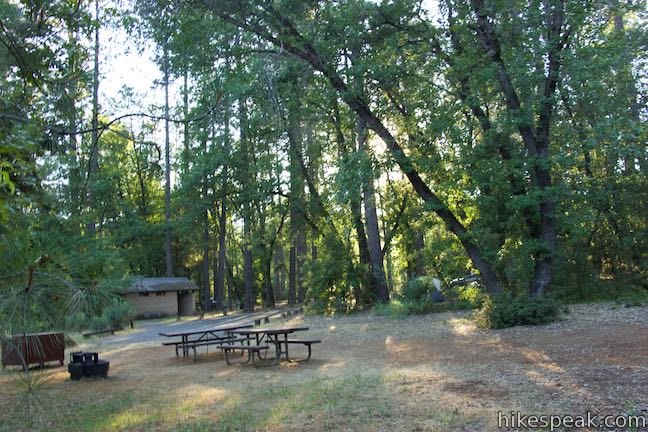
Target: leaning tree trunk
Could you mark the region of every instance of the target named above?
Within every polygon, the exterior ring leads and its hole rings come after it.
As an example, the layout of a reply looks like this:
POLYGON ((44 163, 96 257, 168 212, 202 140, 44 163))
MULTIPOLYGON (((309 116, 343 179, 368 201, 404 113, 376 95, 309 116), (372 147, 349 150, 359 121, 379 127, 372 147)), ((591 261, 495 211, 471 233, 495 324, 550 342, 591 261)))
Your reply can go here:
POLYGON ((463 225, 456 217, 448 207, 423 181, 410 158, 406 155, 400 143, 370 108, 367 103, 350 89, 346 82, 338 73, 336 69, 325 62, 320 54, 313 45, 308 44, 297 46, 292 43, 296 40, 303 40, 302 36, 288 18, 269 6, 265 6, 274 17, 271 21, 275 23, 274 29, 279 29, 281 37, 276 37, 265 31, 262 27, 254 26, 246 22, 244 15, 242 21, 234 12, 213 8, 209 10, 231 24, 244 29, 255 34, 296 57, 301 58, 322 74, 345 103, 361 117, 365 119, 368 128, 372 129, 383 140, 393 159, 410 182, 415 191, 427 205, 431 207, 444 222, 448 230, 457 236, 476 269, 480 271, 482 279, 487 290, 492 293, 498 293, 502 291, 502 287, 492 266, 485 258, 484 253, 463 225))

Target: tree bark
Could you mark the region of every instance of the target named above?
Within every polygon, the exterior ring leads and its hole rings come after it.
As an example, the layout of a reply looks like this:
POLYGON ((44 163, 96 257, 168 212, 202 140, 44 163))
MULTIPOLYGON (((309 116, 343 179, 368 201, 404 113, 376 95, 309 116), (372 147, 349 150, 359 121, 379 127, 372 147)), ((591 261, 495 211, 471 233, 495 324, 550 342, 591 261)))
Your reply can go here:
POLYGON ((293 238, 289 250, 289 279, 288 302, 290 306, 296 304, 297 269, 296 250, 296 240, 297 239, 293 238))
POLYGON ((423 276, 426 274, 424 262, 423 257, 423 251, 425 247, 425 241, 424 237, 423 232, 417 230, 414 234, 414 244, 415 260, 414 258, 415 266, 415 270, 416 276, 423 276))
POLYGON ((189 114, 189 103, 188 96, 189 92, 188 85, 188 72, 185 67, 185 70, 183 76, 183 105, 184 127, 184 132, 183 136, 184 140, 184 152, 182 160, 184 171, 186 174, 189 169, 190 145, 190 141, 189 114))
MULTIPOLYGON (((209 265, 210 255, 209 223, 208 202, 208 171, 206 165, 203 165, 203 179, 202 196, 204 208, 203 212, 203 290, 202 301, 203 311, 209 311, 211 306, 210 301, 211 297, 210 292, 209 265)), ((207 139, 205 136, 203 143, 203 154, 206 160, 207 152, 207 139)))
MULTIPOLYGON (((369 256, 371 265, 373 287, 373 291, 377 299, 382 303, 389 303, 389 292, 386 283, 384 268, 382 248, 380 242, 380 237, 377 213, 375 202, 375 194, 373 182, 373 176, 369 173, 360 173, 364 176, 363 183, 363 198, 369 256)), ((358 150, 361 154, 365 154, 365 148, 367 137, 367 133, 365 120, 360 116, 357 120, 357 130, 358 150)))
POLYGON ((281 280, 280 267, 279 248, 273 253, 273 264, 274 268, 273 277, 273 283, 274 297, 276 301, 280 300, 281 287, 280 286, 281 280))
MULTIPOLYGON (((252 218, 252 207, 250 202, 246 201, 243 206, 244 232, 243 247, 244 269, 244 312, 254 312, 254 291, 253 274, 252 237, 251 216, 252 218)), ((249 164, 250 147, 247 130, 248 124, 247 109, 246 105, 247 101, 245 97, 239 98, 239 116, 240 138, 241 147, 244 159, 243 163, 245 184, 247 182, 248 176, 252 174, 249 164)))
POLYGON ((100 50, 99 29, 100 25, 99 16, 99 1, 95 0, 95 21, 94 44, 94 59, 93 82, 92 115, 92 144, 90 156, 88 179, 88 203, 90 210, 90 220, 87 227, 90 236, 94 236, 96 231, 95 206, 95 197, 93 184, 96 180, 96 176, 98 171, 98 145, 99 133, 98 126, 99 104, 99 60, 100 50))
MULTIPOLYGON (((69 137, 69 151, 72 166, 69 171, 70 211, 73 216, 79 218, 81 210, 81 175, 79 167, 80 159, 78 141, 76 133, 71 133, 69 137)), ((68 42, 69 46, 68 51, 68 62, 67 66, 69 71, 75 72, 79 70, 79 57, 76 50, 80 48, 78 41, 78 30, 79 26, 77 20, 73 18, 67 21, 68 42)), ((79 95, 79 80, 74 78, 69 81, 67 90, 68 108, 68 126, 71 131, 76 131, 78 124, 78 116, 77 103, 79 95)))
MULTIPOLYGON (((226 162, 223 164, 221 178, 221 190, 219 220, 219 241, 218 264, 215 293, 217 307, 224 309, 223 298, 225 291, 226 253, 227 248, 226 241, 227 205, 228 173, 228 166, 227 159, 229 155, 230 148, 230 136, 229 132, 230 114, 228 102, 225 101, 224 109, 223 132, 223 151, 226 162)), ((231 308, 231 298, 228 306, 231 308)))
POLYGON ((305 301, 306 290, 305 283, 305 257, 307 254, 307 246, 306 237, 303 228, 298 231, 296 238, 296 249, 297 257, 296 255, 297 287, 297 302, 301 304, 305 301))
POLYGON ((289 273, 289 304, 294 304, 303 301, 302 278, 301 269, 303 262, 303 253, 305 253, 304 222, 304 181, 301 170, 302 160, 302 131, 300 113, 301 107, 300 92, 297 83, 293 87, 294 92, 288 102, 287 125, 287 131, 289 146, 290 199, 290 234, 292 238, 290 250, 289 273))
POLYGON ((171 174, 170 147, 169 122, 169 62, 168 43, 165 42, 163 50, 163 57, 165 104, 164 110, 165 124, 165 247, 166 269, 166 277, 173 277, 172 244, 171 219, 171 174))

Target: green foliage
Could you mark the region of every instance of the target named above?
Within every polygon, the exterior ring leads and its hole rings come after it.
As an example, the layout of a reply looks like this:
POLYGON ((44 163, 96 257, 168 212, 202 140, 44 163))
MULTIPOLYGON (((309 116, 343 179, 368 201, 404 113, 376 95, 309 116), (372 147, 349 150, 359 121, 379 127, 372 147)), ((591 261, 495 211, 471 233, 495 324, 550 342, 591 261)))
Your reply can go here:
POLYGON ((495 296, 489 296, 485 299, 481 308, 474 313, 473 317, 478 326, 482 328, 499 329, 517 326, 532 325, 541 325, 550 323, 556 321, 560 316, 561 312, 566 312, 567 310, 560 302, 553 297, 548 295, 536 297, 525 294, 514 296, 507 294, 495 296))
POLYGON ((421 276, 408 281, 403 288, 401 295, 395 296, 389 304, 377 304, 373 306, 372 311, 375 315, 397 318, 412 315, 474 309, 480 306, 484 296, 482 290, 475 285, 457 287, 441 290, 445 301, 435 301, 433 295, 435 289, 432 276, 421 276))
POLYGON ((633 307, 642 306, 648 304, 648 290, 643 288, 633 287, 627 287, 625 291, 617 296, 615 303, 622 305, 626 307, 633 307))
POLYGON ((126 327, 136 315, 136 311, 133 305, 127 301, 115 298, 109 306, 103 310, 102 316, 109 325, 109 327, 126 327))
POLYGON ((422 276, 408 281, 403 288, 401 295, 406 302, 418 303, 425 302, 431 299, 433 293, 436 289, 433 283, 433 277, 429 276, 422 276))
POLYGON ((100 124, 111 124, 94 143, 91 133, 68 134, 60 130, 87 130, 92 73, 88 68, 94 28, 120 16, 116 8, 103 8, 97 23, 90 3, 57 0, 32 3, 0 0, 5 31, 0 37, 0 235, 8 234, 1 274, 0 315, 15 327, 38 329, 61 323, 60 310, 65 311, 69 327, 74 327, 77 310, 84 317, 99 317, 111 306, 124 274, 159 275, 165 274, 165 233, 172 232, 174 272, 202 284, 205 264, 211 277, 216 264, 213 247, 220 232, 220 197, 226 197, 227 294, 234 303, 243 297, 246 279, 251 276, 255 300, 276 280, 278 300, 286 300, 290 249, 312 310, 345 313, 373 303, 370 269, 362 252, 363 202, 367 181, 374 178, 389 285, 405 288, 392 307, 396 314, 479 307, 482 298, 478 288, 444 289, 445 303, 431 301, 430 278, 414 278, 418 274, 434 274, 446 282, 476 271, 463 245, 434 212, 440 208, 412 196, 412 183, 396 174, 398 154, 383 150, 372 131, 365 150, 358 149, 358 115, 342 100, 359 96, 391 132, 420 175, 460 224, 511 293, 527 292, 537 261, 550 252, 555 258, 551 291, 566 302, 622 299, 633 305, 642 294, 620 286, 640 285, 648 273, 648 197, 645 106, 645 62, 646 11, 632 2, 616 7, 589 2, 566 3, 565 18, 557 91, 546 99, 548 13, 555 7, 529 9, 524 1, 496 2, 487 7, 506 69, 522 107, 513 113, 501 91, 495 70, 475 35, 475 13, 470 2, 441 2, 436 20, 415 1, 300 3, 276 0, 271 8, 220 8, 238 22, 256 21, 262 34, 286 35, 281 26, 290 22, 300 36, 273 45, 218 18, 206 3, 141 0, 121 11, 124 29, 158 48, 155 61, 162 66, 162 51, 168 52, 170 80, 188 79, 187 106, 171 106, 172 117, 191 119, 176 126, 183 137, 172 153, 171 223, 165 224, 164 157, 156 136, 161 126, 156 108, 142 107, 133 90, 124 89, 118 102, 101 101, 100 124), (534 126, 545 103, 551 103, 549 156, 543 161, 521 141, 519 125, 534 126), (345 82, 348 94, 338 94, 327 79, 283 48, 297 40, 308 46, 345 82), (549 199, 555 206, 556 250, 549 251, 538 235, 539 207, 549 199), (62 226, 56 251, 39 244, 40 221, 55 218, 62 226), (542 191, 535 182, 537 166, 550 168, 553 185, 542 191), (143 121, 110 122, 115 112, 144 112, 143 121), (245 274, 242 250, 252 251, 252 275, 245 274), (28 290, 22 280, 30 268, 39 270, 28 290), (91 155, 98 148, 98 171, 89 170, 91 155), (626 29, 619 31, 610 20, 619 13, 626 29), (285 55, 267 55, 274 48, 285 55))
POLYGON ((387 304, 378 303, 372 307, 372 313, 379 316, 383 316, 391 318, 401 318, 411 314, 409 307, 405 304, 398 300, 393 299, 387 304))
POLYGON ((108 318, 123 316, 124 312, 114 301, 125 282, 124 276, 125 268, 116 251, 111 247, 100 242, 71 241, 60 226, 53 224, 44 228, 27 230, 19 228, 2 236, 2 245, 0 249, 0 332, 7 334, 65 328, 80 329, 86 325, 87 317, 101 316, 107 308, 116 307, 115 313, 108 318))
POLYGON ((323 239, 323 251, 318 255, 318 260, 310 264, 307 282, 308 286, 307 296, 313 301, 308 306, 308 310, 320 313, 345 313, 350 311, 354 308, 353 286, 359 284, 362 276, 361 269, 352 265, 352 258, 346 254, 347 248, 331 233, 327 233, 323 239))

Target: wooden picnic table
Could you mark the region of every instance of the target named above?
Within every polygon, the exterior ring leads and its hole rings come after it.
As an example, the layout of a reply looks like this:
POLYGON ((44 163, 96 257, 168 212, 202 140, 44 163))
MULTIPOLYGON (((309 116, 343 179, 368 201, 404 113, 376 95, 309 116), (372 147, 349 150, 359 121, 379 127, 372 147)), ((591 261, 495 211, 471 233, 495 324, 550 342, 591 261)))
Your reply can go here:
POLYGON ((189 350, 189 344, 197 344, 203 342, 213 342, 216 344, 225 342, 231 339, 231 333, 236 330, 245 329, 253 327, 253 324, 240 325, 224 326, 203 330, 198 330, 182 332, 176 332, 172 333, 168 332, 162 332, 158 335, 165 337, 181 337, 181 342, 162 343, 165 345, 174 344, 176 347, 176 355, 178 355, 178 345, 182 345, 183 357, 187 357, 189 350), (199 335, 197 338, 189 340, 189 337, 199 335), (224 333, 226 335, 218 334, 220 333, 224 333))
MULTIPOLYGON (((286 361, 290 361, 289 354, 288 346, 291 342, 296 343, 302 343, 309 346, 309 359, 311 350, 310 345, 312 343, 318 343, 321 341, 291 341, 288 339, 288 335, 302 331, 308 331, 309 327, 284 327, 282 328, 258 328, 235 330, 231 332, 246 337, 254 335, 256 340, 256 344, 259 345, 265 340, 269 343, 275 345, 276 352, 276 356, 275 360, 278 362, 282 354, 285 354, 286 361), (285 350, 282 350, 282 345, 285 345, 285 350), (283 340, 281 337, 283 334, 283 340)), ((261 352, 257 352, 257 354, 261 360, 265 360, 265 357, 261 359, 261 352)))

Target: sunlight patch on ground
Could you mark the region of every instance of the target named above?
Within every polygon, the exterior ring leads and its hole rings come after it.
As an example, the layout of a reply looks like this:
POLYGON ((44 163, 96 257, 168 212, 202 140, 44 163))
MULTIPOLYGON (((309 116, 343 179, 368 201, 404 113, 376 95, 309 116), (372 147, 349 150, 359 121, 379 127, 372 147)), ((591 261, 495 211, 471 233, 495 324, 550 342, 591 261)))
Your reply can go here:
POLYGON ((449 326, 454 334, 464 336, 473 335, 477 330, 476 325, 471 321, 464 318, 453 318, 446 321, 449 326))

